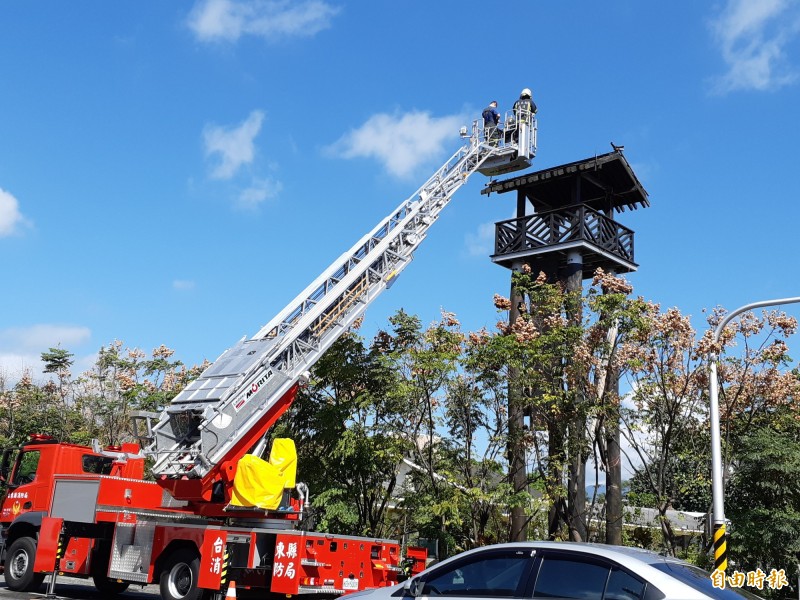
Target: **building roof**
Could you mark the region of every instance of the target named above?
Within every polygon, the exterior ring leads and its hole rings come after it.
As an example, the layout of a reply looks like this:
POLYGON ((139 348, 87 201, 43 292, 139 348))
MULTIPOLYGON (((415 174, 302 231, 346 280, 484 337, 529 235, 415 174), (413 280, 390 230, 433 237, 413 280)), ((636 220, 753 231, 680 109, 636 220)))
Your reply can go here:
POLYGON ((499 181, 490 182, 481 193, 486 194, 517 191, 531 202, 536 212, 541 212, 581 203, 608 214, 613 211, 622 212, 627 208, 633 210, 650 206, 648 196, 620 149, 613 152, 499 181))

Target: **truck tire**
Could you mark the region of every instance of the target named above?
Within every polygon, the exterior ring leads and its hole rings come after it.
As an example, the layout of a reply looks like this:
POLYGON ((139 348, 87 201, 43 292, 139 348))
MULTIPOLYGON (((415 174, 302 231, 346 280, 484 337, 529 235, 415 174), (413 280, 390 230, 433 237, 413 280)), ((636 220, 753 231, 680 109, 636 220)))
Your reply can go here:
POLYGON ((111 544, 109 540, 102 539, 97 541, 90 557, 90 563, 91 567, 90 574, 96 589, 101 593, 103 597, 112 597, 120 594, 127 590, 130 584, 129 582, 119 580, 108 576, 109 566, 111 555, 111 544))
POLYGON ((128 582, 110 578, 104 575, 94 575, 91 577, 96 588, 104 597, 115 596, 121 594, 127 590, 130 584, 128 582))
POLYGON ((8 588, 14 591, 27 592, 33 591, 39 588, 44 580, 46 574, 33 572, 34 559, 36 554, 36 541, 30 537, 20 537, 11 544, 6 555, 4 577, 8 588))
POLYGON ((181 548, 168 558, 160 577, 160 592, 162 600, 201 600, 204 590, 198 587, 199 558, 196 552, 188 548, 181 548))

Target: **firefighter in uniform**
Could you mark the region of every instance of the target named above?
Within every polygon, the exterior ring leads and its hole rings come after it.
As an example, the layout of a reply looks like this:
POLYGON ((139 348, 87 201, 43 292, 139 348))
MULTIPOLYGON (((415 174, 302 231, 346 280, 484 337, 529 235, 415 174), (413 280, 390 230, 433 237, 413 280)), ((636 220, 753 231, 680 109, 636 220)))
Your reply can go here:
MULTIPOLYGON (((518 100, 514 103, 513 107, 514 115, 516 120, 517 126, 522 123, 530 125, 532 122, 533 115, 535 115, 537 111, 537 107, 535 103, 532 99, 532 91, 528 88, 524 88, 521 92, 518 100)), ((515 131, 514 139, 516 140, 518 136, 518 131, 515 131)))
POLYGON ((484 122, 484 135, 486 140, 492 145, 496 146, 501 136, 499 129, 500 117, 497 111, 497 100, 492 100, 482 114, 484 122))
POLYGON ((519 99, 514 103, 513 107, 517 121, 520 122, 531 123, 531 116, 536 114, 538 108, 532 98, 532 91, 528 88, 524 88, 520 94, 519 99))

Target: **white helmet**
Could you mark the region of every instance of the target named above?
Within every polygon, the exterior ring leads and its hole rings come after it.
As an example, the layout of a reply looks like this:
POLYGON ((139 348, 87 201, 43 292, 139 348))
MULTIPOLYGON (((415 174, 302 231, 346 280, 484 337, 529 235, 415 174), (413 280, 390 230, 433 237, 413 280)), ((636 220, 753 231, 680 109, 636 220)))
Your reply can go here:
POLYGON ((525 88, 521 91, 520 95, 521 99, 522 97, 526 97, 530 98, 532 95, 532 93, 530 89, 529 88, 525 88))

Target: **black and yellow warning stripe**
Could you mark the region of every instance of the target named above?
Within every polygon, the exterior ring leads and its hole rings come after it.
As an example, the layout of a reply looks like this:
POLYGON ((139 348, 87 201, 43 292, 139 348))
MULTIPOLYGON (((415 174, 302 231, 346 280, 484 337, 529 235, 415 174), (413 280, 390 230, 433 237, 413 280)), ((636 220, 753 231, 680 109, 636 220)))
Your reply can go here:
POLYGON ((714 564, 715 570, 726 571, 727 567, 726 527, 724 523, 714 525, 713 541, 714 559, 714 564))

